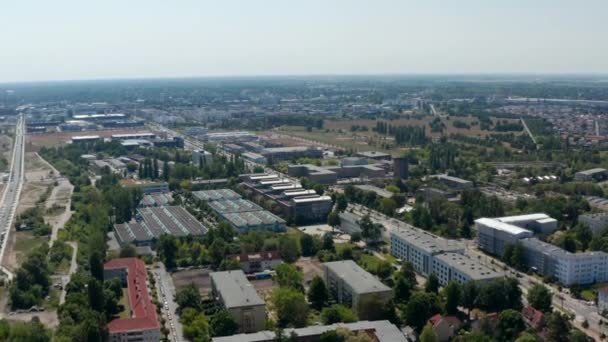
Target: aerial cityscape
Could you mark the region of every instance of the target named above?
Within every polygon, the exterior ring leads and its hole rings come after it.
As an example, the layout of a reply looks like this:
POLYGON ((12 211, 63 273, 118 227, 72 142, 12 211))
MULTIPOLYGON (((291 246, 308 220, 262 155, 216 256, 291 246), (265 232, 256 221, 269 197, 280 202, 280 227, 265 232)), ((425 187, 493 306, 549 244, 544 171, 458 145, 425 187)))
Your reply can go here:
MULTIPOLYGON (((602 17, 608 4, 591 1, 586 9, 565 0, 533 5, 517 1, 500 8, 466 0, 459 6, 406 1, 291 4, 271 0, 264 11, 252 2, 159 4, 138 0, 128 4, 92 5, 85 9, 63 0, 40 6, 49 16, 15 31, 15 38, 0 37, 10 51, 0 57, 0 341, 345 342, 605 341, 608 333, 608 50, 600 42, 608 30, 602 17), (520 15, 518 28, 505 27, 505 16, 520 15), (532 22, 535 12, 543 12, 550 24, 532 22), (85 43, 85 34, 98 44, 85 43), (417 8, 416 16, 403 10, 417 8)), ((8 4, 0 20, 17 28, 28 5, 8 4)))

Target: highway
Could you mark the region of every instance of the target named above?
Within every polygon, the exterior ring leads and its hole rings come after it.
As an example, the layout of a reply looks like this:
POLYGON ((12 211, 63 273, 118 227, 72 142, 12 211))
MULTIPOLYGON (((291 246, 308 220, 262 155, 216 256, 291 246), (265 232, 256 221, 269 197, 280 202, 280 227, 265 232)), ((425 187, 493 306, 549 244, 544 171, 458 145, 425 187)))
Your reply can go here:
MULTIPOLYGON (((20 195, 24 181, 25 129, 25 118, 23 114, 20 114, 18 120, 15 131, 15 136, 8 181, 5 185, 0 202, 0 260, 4 259, 3 258, 7 243, 9 239, 9 235, 14 218, 20 195)), ((0 266, 0 268, 12 281, 13 274, 3 266, 0 266)))

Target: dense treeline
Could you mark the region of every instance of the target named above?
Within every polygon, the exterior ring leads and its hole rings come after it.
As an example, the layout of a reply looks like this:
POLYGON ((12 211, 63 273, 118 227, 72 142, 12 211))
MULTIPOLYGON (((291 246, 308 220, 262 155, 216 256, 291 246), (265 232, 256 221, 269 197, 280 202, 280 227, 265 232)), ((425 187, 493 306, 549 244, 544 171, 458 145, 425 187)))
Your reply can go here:
POLYGON ((394 136, 396 144, 401 145, 422 145, 426 144, 429 140, 426 135, 425 128, 417 126, 394 126, 386 122, 382 121, 377 121, 375 131, 381 134, 394 136))

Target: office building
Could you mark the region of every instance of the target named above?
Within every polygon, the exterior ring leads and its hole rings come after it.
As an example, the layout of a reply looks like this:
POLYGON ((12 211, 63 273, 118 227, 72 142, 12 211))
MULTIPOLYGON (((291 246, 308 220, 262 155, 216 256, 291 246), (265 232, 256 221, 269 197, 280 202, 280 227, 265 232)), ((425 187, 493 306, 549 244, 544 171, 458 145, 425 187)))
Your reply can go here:
POLYGON ((535 213, 533 214, 527 214, 521 215, 496 218, 496 220, 530 230, 531 230, 535 233, 544 234, 549 234, 553 232, 557 229, 558 223, 556 219, 552 218, 547 215, 543 213, 535 213))
POLYGON ((575 180, 586 181, 598 180, 602 180, 606 178, 608 175, 608 170, 607 170, 603 168, 594 168, 592 169, 576 172, 574 176, 575 180))
POLYGON ((400 157, 402 158, 394 158, 393 161, 393 169, 394 177, 397 178, 402 179, 406 179, 408 178, 409 170, 409 162, 407 158, 400 157))
POLYGON ((306 196, 291 198, 290 202, 292 214, 294 218, 295 222, 316 222, 318 221, 325 222, 329 213, 330 213, 333 207, 333 204, 330 196, 325 196, 314 195, 310 196, 306 196))
POLYGON ((356 312, 361 313, 362 306, 366 301, 375 297, 382 302, 387 301, 392 295, 392 290, 381 282, 374 276, 359 266, 353 260, 342 260, 344 261, 327 262, 322 264, 323 274, 323 278, 331 296, 339 303, 352 308, 356 312))
POLYGON ((340 160, 340 166, 344 167, 347 166, 353 166, 368 165, 368 163, 367 158, 361 157, 346 157, 340 160))
POLYGON ((608 213, 595 213, 593 214, 583 214, 578 217, 578 222, 587 225, 591 229, 593 233, 600 233, 605 230, 608 226, 608 213))
POLYGON ((212 292, 213 297, 224 307, 229 311, 239 327, 239 332, 246 333, 256 332, 264 329, 266 321, 266 315, 265 304, 258 294, 253 286, 247 279, 242 270, 231 270, 233 271, 215 272, 210 273, 212 292))
POLYGON ((314 147, 304 146, 297 146, 293 147, 286 147, 266 148, 260 153, 268 159, 274 162, 282 161, 291 160, 302 158, 322 158, 323 156, 322 150, 314 147))
POLYGON ((433 271, 433 257, 438 254, 449 252, 462 254, 464 251, 464 246, 457 241, 443 238, 406 224, 402 224, 398 227, 394 227, 390 232, 391 248, 391 254, 397 258, 402 260, 411 262, 417 271, 425 275, 430 275, 433 271))
POLYGON ((213 163, 213 156, 210 152, 202 150, 198 149, 200 150, 196 150, 192 151, 192 164, 196 166, 202 167, 210 165, 213 163))
POLYGON ((438 278, 441 285, 443 286, 452 280, 457 282, 463 284, 469 281, 486 282, 492 281, 503 277, 503 275, 481 264, 479 260, 471 258, 462 254, 449 252, 433 255, 433 267, 432 271, 438 278))
POLYGON ((314 182, 322 184, 333 184, 337 183, 338 179, 366 177, 369 178, 378 178, 386 176, 386 170, 376 165, 370 165, 366 164, 362 165, 349 165, 324 167, 308 164, 304 164, 300 165, 288 165, 288 175, 295 177, 305 177, 314 182))
POLYGON ((502 256, 505 248, 508 245, 517 243, 521 239, 534 236, 533 235, 532 231, 519 227, 515 225, 499 221, 500 220, 489 218, 481 218, 474 221, 477 232, 477 236, 479 248, 494 255, 502 256))
POLYGON ((155 342, 161 340, 161 332, 155 305, 151 300, 148 292, 147 279, 147 271, 145 263, 141 259, 135 258, 121 258, 114 259, 104 264, 104 277, 106 281, 115 278, 120 279, 123 287, 127 287, 127 296, 129 312, 128 317, 111 320, 107 325, 109 336, 109 341, 114 342, 155 342))
MULTIPOLYGON (((322 334, 339 329, 345 329, 353 333, 362 333, 370 338, 373 342, 407 342, 409 341, 399 328, 388 321, 384 320, 382 321, 360 321, 352 323, 338 323, 322 326, 316 325, 297 329, 287 328, 283 330, 283 335, 291 337, 293 332, 296 336, 294 342, 306 342, 319 341, 322 334)), ((250 334, 240 334, 222 337, 213 337, 212 342, 272 342, 277 341, 275 331, 266 330, 250 334)))

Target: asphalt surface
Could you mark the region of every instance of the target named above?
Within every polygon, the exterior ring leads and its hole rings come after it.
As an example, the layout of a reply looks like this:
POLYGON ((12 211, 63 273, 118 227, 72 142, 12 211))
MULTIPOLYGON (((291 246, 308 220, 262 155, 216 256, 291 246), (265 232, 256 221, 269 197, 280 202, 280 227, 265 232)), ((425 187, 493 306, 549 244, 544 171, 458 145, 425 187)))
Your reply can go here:
MULTIPOLYGON (((10 230, 15 214, 24 180, 24 175, 25 117, 21 114, 16 125, 14 142, 9 177, 0 201, 0 261, 3 258, 7 243, 10 230)), ((0 268, 10 279, 14 278, 12 272, 8 271, 4 266, 0 266, 0 268)))
POLYGON ((182 341, 186 341, 183 337, 183 330, 177 314, 178 305, 174 300, 176 292, 171 275, 166 270, 165 265, 159 262, 159 267, 151 269, 155 278, 157 286, 158 296, 163 306, 161 313, 166 321, 165 325, 169 330, 169 340, 177 342, 182 341))

